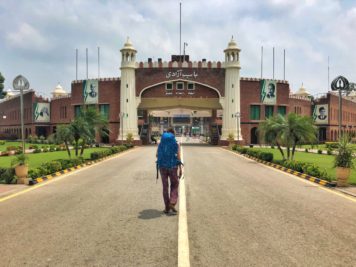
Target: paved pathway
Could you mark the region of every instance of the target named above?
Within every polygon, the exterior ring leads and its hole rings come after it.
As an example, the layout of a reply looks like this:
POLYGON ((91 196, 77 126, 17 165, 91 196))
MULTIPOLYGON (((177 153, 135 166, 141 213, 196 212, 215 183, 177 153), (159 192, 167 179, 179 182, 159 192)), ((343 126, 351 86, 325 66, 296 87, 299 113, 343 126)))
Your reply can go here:
MULTIPOLYGON (((355 266, 356 228, 356 202, 343 196, 332 193, 318 186, 258 164, 219 148, 206 146, 184 146, 185 172, 190 266, 355 266)), ((2 248, 0 255, 0 266, 178 266, 178 216, 166 216, 162 214, 161 183, 155 183, 155 146, 137 149, 99 164, 62 177, 8 200, 0 202, 0 237, 2 248)))

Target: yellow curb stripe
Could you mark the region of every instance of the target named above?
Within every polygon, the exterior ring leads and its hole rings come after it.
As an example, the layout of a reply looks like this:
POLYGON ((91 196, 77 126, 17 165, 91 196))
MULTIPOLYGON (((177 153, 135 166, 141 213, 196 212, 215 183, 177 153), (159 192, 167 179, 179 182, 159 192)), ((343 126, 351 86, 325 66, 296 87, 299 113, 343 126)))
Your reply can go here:
POLYGON ((42 178, 38 178, 36 179, 38 183, 41 182, 43 182, 43 179, 42 178))

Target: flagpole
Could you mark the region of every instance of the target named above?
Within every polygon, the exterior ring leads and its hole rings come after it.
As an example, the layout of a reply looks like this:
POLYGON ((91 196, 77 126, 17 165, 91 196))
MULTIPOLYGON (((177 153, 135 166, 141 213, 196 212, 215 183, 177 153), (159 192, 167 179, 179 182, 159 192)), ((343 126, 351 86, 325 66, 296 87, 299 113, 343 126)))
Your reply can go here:
POLYGON ((182 5, 180 1, 180 20, 179 29, 180 33, 179 40, 179 61, 181 61, 181 5, 182 5))
POLYGON ((275 47, 273 47, 273 81, 275 77, 275 47))
POLYGON ((76 80, 78 80, 78 49, 76 49, 76 80))
POLYGON ((98 47, 98 80, 100 77, 100 47, 98 47))
POLYGON ((261 46, 261 79, 263 79, 263 46, 261 46))
POLYGON ((86 48, 86 79, 88 79, 88 48, 86 48))

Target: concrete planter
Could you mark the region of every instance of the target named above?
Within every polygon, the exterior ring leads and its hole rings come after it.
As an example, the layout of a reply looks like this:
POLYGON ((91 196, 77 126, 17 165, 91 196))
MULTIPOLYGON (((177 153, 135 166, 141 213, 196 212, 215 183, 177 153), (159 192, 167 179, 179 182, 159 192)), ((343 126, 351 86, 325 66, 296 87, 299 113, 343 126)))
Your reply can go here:
POLYGON ((15 168, 15 172, 16 176, 20 178, 24 178, 27 177, 28 173, 28 166, 26 165, 17 165, 15 168))
POLYGON ((336 167, 336 171, 337 185, 339 187, 344 187, 348 186, 348 182, 347 181, 350 175, 351 170, 350 168, 336 167))

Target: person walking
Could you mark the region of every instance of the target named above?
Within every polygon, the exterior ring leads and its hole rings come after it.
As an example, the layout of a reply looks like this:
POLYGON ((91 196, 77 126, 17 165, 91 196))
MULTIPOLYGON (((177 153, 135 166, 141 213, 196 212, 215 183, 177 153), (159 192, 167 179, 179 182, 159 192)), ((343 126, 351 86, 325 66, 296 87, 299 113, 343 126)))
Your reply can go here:
POLYGON ((171 211, 174 213, 178 212, 175 208, 178 199, 178 195, 179 179, 182 174, 181 160, 180 153, 180 148, 175 138, 175 133, 173 129, 174 128, 170 128, 162 135, 160 143, 157 150, 157 163, 161 176, 163 188, 163 197, 165 208, 163 212, 167 214, 171 211), (168 185, 170 180, 170 186, 168 185))

